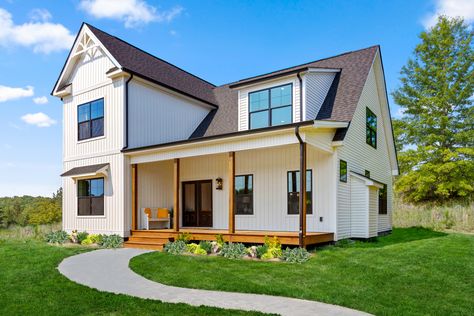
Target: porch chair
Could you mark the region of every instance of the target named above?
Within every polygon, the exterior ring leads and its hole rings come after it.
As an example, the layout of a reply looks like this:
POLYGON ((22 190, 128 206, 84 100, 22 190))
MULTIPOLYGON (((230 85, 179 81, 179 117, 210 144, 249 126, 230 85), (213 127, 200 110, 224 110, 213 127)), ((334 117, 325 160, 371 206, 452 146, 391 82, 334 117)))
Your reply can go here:
POLYGON ((165 223, 165 228, 170 228, 170 213, 168 209, 166 208, 160 208, 156 209, 148 208, 143 208, 143 217, 146 231, 150 229, 150 223, 154 222, 159 223, 165 223))

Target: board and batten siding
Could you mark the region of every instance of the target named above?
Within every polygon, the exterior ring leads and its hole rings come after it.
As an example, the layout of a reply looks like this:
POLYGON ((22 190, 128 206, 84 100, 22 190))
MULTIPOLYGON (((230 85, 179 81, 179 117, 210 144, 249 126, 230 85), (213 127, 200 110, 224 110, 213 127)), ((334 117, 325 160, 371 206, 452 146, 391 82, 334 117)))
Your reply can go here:
POLYGON ((265 81, 265 83, 257 84, 247 87, 243 88, 238 91, 238 130, 240 131, 249 130, 249 99, 248 95, 252 92, 283 85, 292 83, 293 87, 292 92, 293 101, 292 118, 293 122, 300 122, 300 86, 298 78, 296 76, 287 77, 282 79, 265 81))
MULTIPOLYGON (((337 158, 347 161, 348 175, 350 179, 349 171, 353 171, 360 174, 364 174, 365 170, 370 171, 371 178, 377 181, 387 184, 388 208, 387 215, 378 215, 378 232, 391 230, 392 224, 391 220, 392 214, 392 175, 388 149, 384 131, 384 124, 387 123, 382 120, 381 105, 374 68, 381 67, 380 58, 375 60, 364 87, 356 110, 343 143, 343 146, 337 148, 337 158), (377 150, 366 143, 366 106, 377 116, 377 150)), ((337 239, 351 238, 351 226, 350 213, 351 195, 350 180, 346 183, 338 181, 337 216, 337 239)), ((339 180, 339 168, 337 168, 337 177, 339 180)))
POLYGON ((322 72, 310 72, 305 74, 303 78, 303 86, 304 102, 303 115, 306 120, 315 120, 320 109, 325 99, 333 81, 335 77, 336 73, 322 72))
POLYGON ((170 142, 189 138, 197 127, 210 111, 209 107, 171 93, 157 87, 139 80, 133 79, 129 84, 129 147, 131 148, 170 142))
POLYGON ((75 180, 69 177, 63 177, 62 181, 63 191, 63 229, 68 232, 75 230, 98 234, 118 234, 122 236, 128 236, 129 232, 129 224, 124 215, 124 210, 129 202, 129 196, 126 192, 126 184, 129 180, 126 170, 124 170, 125 163, 124 159, 127 159, 121 154, 117 154, 72 161, 64 163, 65 171, 77 167, 106 163, 110 164, 108 176, 104 178, 104 216, 78 216, 77 184, 75 180))
MULTIPOLYGON (((253 174, 254 196, 254 215, 236 215, 236 230, 242 230, 299 231, 299 215, 287 215, 287 171, 299 170, 299 149, 297 144, 263 149, 240 151, 235 153, 236 175, 253 174)), ((180 160, 180 182, 199 180, 212 180, 213 194, 213 229, 228 229, 228 153, 185 158, 180 160), (215 190, 215 178, 223 178, 223 190, 215 190)), ((331 155, 316 150, 308 145, 307 160, 308 169, 313 169, 313 214, 307 216, 307 223, 308 231, 329 232, 335 232, 335 202, 333 177, 330 176, 335 173, 333 159, 331 155)), ((139 197, 139 207, 169 207, 173 194, 170 190, 172 178, 172 162, 168 160, 154 163, 139 164, 138 169, 139 197)))
POLYGON ((106 163, 110 164, 108 177, 104 178, 104 216, 77 216, 77 184, 70 176, 62 178, 63 192, 63 228, 69 232, 73 230, 84 231, 92 233, 129 235, 131 197, 128 191, 130 180, 130 170, 129 159, 120 152, 124 145, 124 78, 113 80, 107 77, 106 73, 112 66, 111 61, 99 51, 91 58, 86 55, 76 64, 67 81, 72 84, 72 95, 63 98, 63 172, 76 167, 106 163), (104 99, 104 136, 78 141, 78 106, 85 103, 102 98, 104 99))

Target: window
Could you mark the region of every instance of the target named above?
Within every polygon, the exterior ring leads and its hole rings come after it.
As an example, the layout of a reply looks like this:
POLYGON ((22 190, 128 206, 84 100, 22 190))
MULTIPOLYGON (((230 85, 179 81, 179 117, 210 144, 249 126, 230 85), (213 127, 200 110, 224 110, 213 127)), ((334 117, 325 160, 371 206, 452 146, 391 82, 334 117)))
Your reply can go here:
POLYGON ((377 147, 377 118, 375 114, 368 108, 366 108, 366 143, 375 148, 377 147))
POLYGON ((83 140, 101 136, 105 135, 104 134, 104 102, 103 98, 89 103, 83 104, 78 106, 78 140, 83 140))
POLYGON ((249 128, 252 129, 288 124, 292 122, 292 84, 285 85, 249 93, 249 128))
POLYGON ((387 186, 388 185, 384 184, 382 189, 379 189, 379 214, 387 214, 387 186))
POLYGON ((235 177, 235 189, 236 199, 235 203, 236 207, 235 214, 238 215, 253 215, 253 175, 241 175, 235 177))
MULTIPOLYGON (((287 175, 288 186, 287 184, 288 192, 287 196, 288 202, 288 214, 299 214, 299 199, 300 179, 300 175, 299 171, 289 171, 287 175)), ((306 170, 306 210, 307 214, 312 214, 312 170, 306 170)))
POLYGON ((104 178, 98 178, 96 179, 78 180, 77 184, 78 190, 78 216, 97 216, 104 215, 104 178))
POLYGON ((343 182, 347 182, 347 162, 343 160, 340 160, 340 171, 339 169, 340 181, 343 182))
POLYGON ((364 172, 365 177, 370 178, 370 172, 371 171, 365 170, 365 174, 364 172))

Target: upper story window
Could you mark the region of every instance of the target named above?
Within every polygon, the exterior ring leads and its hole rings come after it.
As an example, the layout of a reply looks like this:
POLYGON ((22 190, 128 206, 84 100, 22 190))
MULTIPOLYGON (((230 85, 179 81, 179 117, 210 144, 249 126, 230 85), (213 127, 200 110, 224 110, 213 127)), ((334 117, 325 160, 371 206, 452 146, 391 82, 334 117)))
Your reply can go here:
POLYGON ((78 140, 83 140, 101 136, 105 135, 104 134, 104 99, 100 99, 84 104, 78 106, 78 140))
POLYGON ((274 87, 249 93, 249 128, 253 129, 279 125, 288 124, 292 122, 292 84, 285 85, 274 87))
POLYGON ((368 108, 366 108, 366 143, 375 148, 377 147, 377 118, 375 114, 368 108))

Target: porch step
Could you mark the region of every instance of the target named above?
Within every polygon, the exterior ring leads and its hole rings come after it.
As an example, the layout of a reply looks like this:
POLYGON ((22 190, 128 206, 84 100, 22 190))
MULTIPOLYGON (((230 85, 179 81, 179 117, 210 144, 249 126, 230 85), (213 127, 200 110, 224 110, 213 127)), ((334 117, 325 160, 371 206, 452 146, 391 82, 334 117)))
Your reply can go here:
POLYGON ((142 242, 132 241, 128 241, 123 244, 124 248, 135 248, 151 250, 159 250, 159 251, 163 250, 164 244, 155 243, 151 242, 142 242))
POLYGON ((132 229, 131 236, 136 237, 142 237, 161 238, 169 238, 173 236, 173 233, 168 231, 157 231, 137 230, 133 230, 132 229))
POLYGON ((165 244, 170 240, 167 238, 152 236, 135 236, 135 234, 133 234, 133 235, 129 237, 129 241, 138 242, 154 243, 161 244, 165 244))

